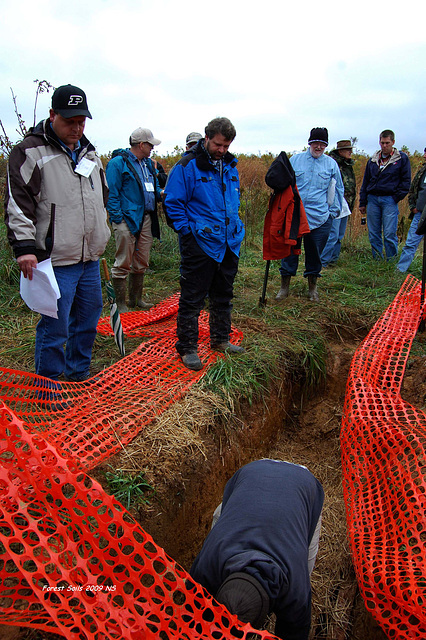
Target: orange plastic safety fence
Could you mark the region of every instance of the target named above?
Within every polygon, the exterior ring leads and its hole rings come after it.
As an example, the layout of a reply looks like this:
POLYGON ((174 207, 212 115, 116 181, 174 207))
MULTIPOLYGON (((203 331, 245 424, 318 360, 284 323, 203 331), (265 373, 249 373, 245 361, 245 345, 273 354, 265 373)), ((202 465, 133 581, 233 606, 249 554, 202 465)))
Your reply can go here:
POLYGON ((408 356, 421 317, 420 300, 420 283, 409 275, 393 302, 373 328, 354 355, 348 380, 341 435, 343 478, 349 537, 358 583, 366 605, 390 639, 426 639, 426 414, 405 402, 400 395, 402 382, 408 356))
MULTIPOLYGON (((22 422, 2 403, 0 407, 0 623, 33 627, 59 633, 69 640, 180 640, 245 638, 253 630, 248 624, 243 625, 221 605, 215 602, 202 587, 192 582, 189 575, 171 559, 133 519, 120 503, 104 493, 100 485, 88 476, 77 459, 61 454, 41 435, 22 422)), ((266 632, 258 632, 260 638, 274 638, 266 632)))
MULTIPOLYGON (((57 382, 26 372, 0 368, 0 399, 26 423, 40 431, 58 450, 71 452, 88 470, 108 458, 136 436, 146 424, 160 415, 170 404, 178 399, 205 374, 207 367, 223 355, 211 351, 209 344, 208 314, 203 311, 200 317, 199 354, 206 366, 199 372, 190 371, 182 363, 175 350, 176 334, 176 318, 178 299, 176 295, 147 312, 135 312, 122 315, 124 328, 129 323, 132 334, 141 336, 143 340, 135 351, 89 380, 81 383, 57 382)), ((242 333, 233 328, 232 341, 238 343, 242 338, 242 333)), ((109 327, 109 318, 102 320, 100 324, 109 327)))

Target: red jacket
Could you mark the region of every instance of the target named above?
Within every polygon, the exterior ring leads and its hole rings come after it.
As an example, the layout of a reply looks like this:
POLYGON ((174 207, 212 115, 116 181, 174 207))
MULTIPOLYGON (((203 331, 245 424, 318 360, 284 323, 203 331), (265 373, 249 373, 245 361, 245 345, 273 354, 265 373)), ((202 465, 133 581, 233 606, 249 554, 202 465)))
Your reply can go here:
POLYGON ((296 186, 289 185, 286 189, 278 193, 273 193, 270 198, 268 209, 265 219, 263 241, 263 260, 276 260, 284 258, 293 253, 299 255, 301 252, 301 237, 310 232, 305 210, 296 186), (299 200, 300 206, 298 206, 297 199, 299 200))

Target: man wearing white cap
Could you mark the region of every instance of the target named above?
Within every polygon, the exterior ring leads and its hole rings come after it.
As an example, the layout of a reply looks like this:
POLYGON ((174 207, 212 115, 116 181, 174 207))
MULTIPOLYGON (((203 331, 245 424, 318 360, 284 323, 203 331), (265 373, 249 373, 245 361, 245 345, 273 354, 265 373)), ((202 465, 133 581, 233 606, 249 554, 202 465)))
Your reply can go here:
POLYGON ((126 302, 126 281, 129 274, 129 307, 145 309, 151 308, 152 304, 142 300, 144 275, 149 266, 149 257, 154 237, 160 238, 159 223, 157 213, 157 204, 161 198, 161 191, 157 177, 157 172, 150 157, 153 147, 162 142, 155 138, 150 130, 145 128, 137 128, 130 136, 128 149, 118 149, 114 151, 106 169, 107 178, 110 191, 107 207, 116 242, 116 250, 115 261, 111 271, 119 312, 129 311, 126 302))

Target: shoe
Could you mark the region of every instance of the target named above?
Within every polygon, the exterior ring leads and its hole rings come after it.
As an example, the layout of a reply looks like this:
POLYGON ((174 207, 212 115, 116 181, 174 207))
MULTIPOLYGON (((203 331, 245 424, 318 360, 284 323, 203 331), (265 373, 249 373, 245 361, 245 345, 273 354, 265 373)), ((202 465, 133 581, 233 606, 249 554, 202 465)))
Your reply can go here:
POLYGON ((187 368, 195 371, 199 371, 203 368, 203 364, 195 351, 187 354, 181 355, 182 362, 187 368))
POLYGON ((245 349, 242 347, 231 343, 231 342, 227 341, 227 342, 218 343, 211 346, 212 350, 213 350, 225 353, 234 354, 241 354, 245 353, 245 349))
POLYGON ((281 287, 275 299, 277 300, 281 300, 286 299, 289 295, 289 289, 291 277, 291 276, 286 275, 288 276, 281 276, 281 287))

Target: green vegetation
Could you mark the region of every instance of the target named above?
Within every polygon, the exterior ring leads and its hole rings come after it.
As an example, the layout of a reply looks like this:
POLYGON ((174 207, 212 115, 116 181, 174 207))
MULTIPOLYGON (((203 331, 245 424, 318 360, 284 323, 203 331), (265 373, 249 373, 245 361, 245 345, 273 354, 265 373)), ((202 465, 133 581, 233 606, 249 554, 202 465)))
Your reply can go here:
POLYGON ((126 509, 130 509, 130 506, 134 507, 139 504, 149 505, 150 501, 149 496, 154 495, 156 490, 147 482, 142 471, 135 474, 130 474, 126 471, 121 469, 116 470, 111 467, 112 470, 105 473, 105 478, 111 493, 115 496, 118 501, 121 502, 126 509))

